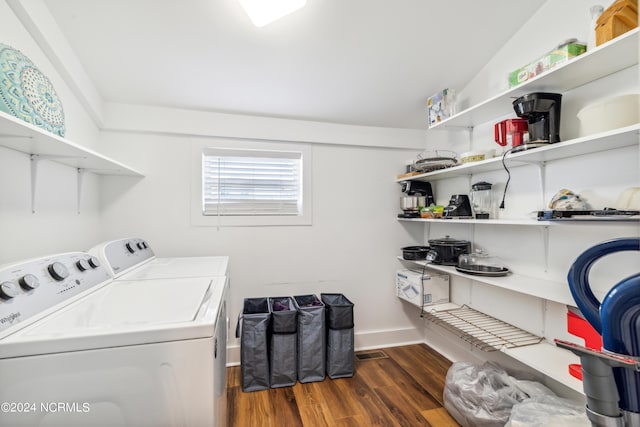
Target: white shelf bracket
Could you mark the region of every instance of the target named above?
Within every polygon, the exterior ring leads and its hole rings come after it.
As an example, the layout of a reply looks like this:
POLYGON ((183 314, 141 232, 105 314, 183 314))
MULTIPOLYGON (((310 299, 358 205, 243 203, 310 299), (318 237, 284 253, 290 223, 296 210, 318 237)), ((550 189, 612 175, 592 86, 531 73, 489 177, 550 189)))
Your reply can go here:
POLYGON ((537 163, 540 187, 541 201, 541 209, 544 210, 546 206, 546 168, 546 162, 541 162, 537 163))
POLYGON ((37 177, 38 165, 41 160, 43 160, 39 155, 31 154, 30 157, 31 193, 31 210, 33 215, 35 212, 35 199, 36 191, 37 177))
POLYGON ((546 273, 548 272, 549 256, 549 226, 547 225, 548 226, 541 227, 542 238, 543 242, 544 260, 544 272, 546 273))
POLYGON ((81 168, 77 168, 77 213, 80 214, 81 212, 81 201, 82 187, 85 170, 81 168))

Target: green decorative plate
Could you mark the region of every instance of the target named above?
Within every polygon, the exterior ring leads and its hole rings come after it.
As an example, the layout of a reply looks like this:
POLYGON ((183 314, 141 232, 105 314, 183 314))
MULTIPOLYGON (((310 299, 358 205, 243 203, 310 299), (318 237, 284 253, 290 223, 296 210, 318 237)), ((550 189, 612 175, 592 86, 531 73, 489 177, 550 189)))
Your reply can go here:
POLYGON ((19 51, 9 46, 0 43, 0 110, 62 137, 65 135, 65 119, 62 104, 49 79, 36 68, 32 61, 19 51))

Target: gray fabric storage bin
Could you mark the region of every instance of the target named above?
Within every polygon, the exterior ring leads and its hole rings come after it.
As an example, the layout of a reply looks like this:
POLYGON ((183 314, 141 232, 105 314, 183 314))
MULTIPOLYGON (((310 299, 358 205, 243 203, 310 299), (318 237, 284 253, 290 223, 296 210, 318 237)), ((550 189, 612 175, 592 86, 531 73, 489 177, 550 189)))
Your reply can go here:
POLYGON ((270 387, 268 341, 271 315, 267 298, 245 298, 243 304, 243 310, 238 319, 238 325, 236 329, 236 337, 240 337, 241 353, 241 380, 242 390, 246 392, 268 389, 270 387))
POLYGON ((326 308, 327 331, 326 358, 326 373, 332 379, 337 378, 352 377, 354 373, 354 338, 353 303, 346 298, 343 294, 321 294, 321 298, 326 308))
POLYGON ((271 313, 272 334, 270 341, 270 384, 271 388, 292 386, 296 383, 297 379, 297 311, 292 298, 288 297, 277 297, 273 298, 269 298, 269 306, 271 313))
POLYGON ((314 295, 302 295, 293 297, 298 313, 298 353, 297 357, 298 379, 301 383, 320 381, 324 380, 325 376, 325 313, 324 304, 314 295))

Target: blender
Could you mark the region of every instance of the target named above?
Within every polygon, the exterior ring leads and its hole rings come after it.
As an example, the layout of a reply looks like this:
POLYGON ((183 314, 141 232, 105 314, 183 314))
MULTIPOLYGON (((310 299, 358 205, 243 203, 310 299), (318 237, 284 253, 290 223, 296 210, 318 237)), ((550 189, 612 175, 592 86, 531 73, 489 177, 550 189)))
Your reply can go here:
POLYGON ((491 189, 493 184, 483 181, 473 184, 471 187, 470 197, 476 219, 488 219, 494 216, 494 204, 491 189))

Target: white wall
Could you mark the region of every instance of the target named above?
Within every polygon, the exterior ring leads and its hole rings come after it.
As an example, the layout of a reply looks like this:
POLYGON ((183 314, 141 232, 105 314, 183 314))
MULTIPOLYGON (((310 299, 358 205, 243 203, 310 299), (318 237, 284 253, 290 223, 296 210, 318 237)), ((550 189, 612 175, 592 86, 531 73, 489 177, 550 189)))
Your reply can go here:
MULTIPOLYGON (((81 213, 77 214, 77 173, 75 169, 59 165, 49 161, 42 161, 39 168, 36 192, 36 212, 31 214, 30 177, 30 160, 27 154, 0 147, 0 237, 3 243, 0 247, 0 264, 52 253, 88 249, 100 236, 98 201, 98 178, 88 172, 84 178, 82 188, 81 213)), ((99 131, 90 119, 38 45, 24 28, 6 2, 2 0, 0 4, 0 42, 16 48, 32 60, 35 64, 51 81, 63 104, 66 119, 67 137, 78 144, 93 148, 97 145, 99 131)))
POLYGON ((280 227, 197 227, 190 224, 190 195, 192 155, 189 137, 111 132, 104 132, 101 143, 104 152, 116 156, 126 156, 130 164, 146 173, 145 179, 134 182, 129 178, 115 178, 103 181, 102 189, 103 239, 140 235, 149 241, 158 256, 229 255, 231 272, 230 311, 233 323, 241 308, 242 299, 250 297, 314 294, 325 292, 342 292, 355 303, 355 324, 359 348, 419 339, 419 335, 394 295, 394 274, 398 266, 395 260, 400 247, 414 243, 421 238, 421 228, 404 226, 393 219, 398 212, 399 185, 394 182, 395 175, 402 170, 405 158, 416 155, 413 151, 382 148, 314 144, 312 149, 313 225, 280 227))
POLYGON ((574 38, 586 44, 591 20, 590 7, 599 4, 606 8, 614 0, 570 0, 556 1, 550 0, 543 4, 540 8, 502 48, 498 50, 492 59, 487 64, 458 94, 460 105, 458 111, 483 101, 491 96, 502 92, 508 89, 508 76, 510 72, 523 66, 533 61, 556 47, 566 40, 574 38))

